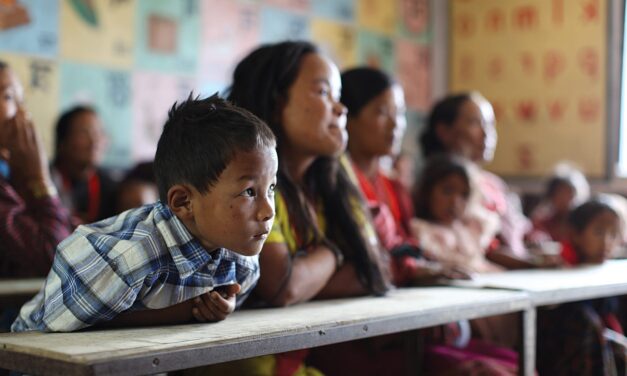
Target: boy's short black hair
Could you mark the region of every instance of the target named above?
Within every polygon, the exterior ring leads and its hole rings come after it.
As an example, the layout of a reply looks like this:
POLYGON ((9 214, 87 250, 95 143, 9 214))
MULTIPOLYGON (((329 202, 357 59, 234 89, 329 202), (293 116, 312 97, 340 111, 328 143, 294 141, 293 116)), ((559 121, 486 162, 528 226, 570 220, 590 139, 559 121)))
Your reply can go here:
POLYGON ((618 218, 618 214, 608 200, 601 197, 596 197, 580 205, 571 211, 568 217, 568 224, 578 233, 582 233, 592 220, 602 213, 607 212, 611 213, 618 218))
POLYGON ((188 99, 179 104, 175 103, 170 110, 157 146, 154 163, 154 171, 161 201, 167 204, 167 192, 173 185, 184 183, 191 184, 201 193, 206 193, 216 182, 223 171, 239 151, 249 151, 259 148, 276 146, 275 136, 268 126, 255 115, 220 98, 217 93, 210 97, 203 99, 190 95, 188 99))

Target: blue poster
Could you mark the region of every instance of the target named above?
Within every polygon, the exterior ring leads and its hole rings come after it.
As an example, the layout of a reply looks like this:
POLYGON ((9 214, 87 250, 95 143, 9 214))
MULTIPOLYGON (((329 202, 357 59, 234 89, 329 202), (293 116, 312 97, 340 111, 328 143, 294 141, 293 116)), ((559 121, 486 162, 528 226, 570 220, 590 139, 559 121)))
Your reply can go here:
POLYGON ((0 50, 4 51, 25 53, 42 57, 52 58, 57 56, 59 41, 59 0, 21 0, 0 5, 3 9, 0 20, 0 50))
POLYGON ((132 99, 131 84, 129 72, 124 71, 107 69, 92 65, 69 63, 61 63, 61 91, 60 100, 61 110, 64 111, 78 104, 87 104, 95 107, 102 121, 108 147, 105 153, 103 164, 110 167, 127 167, 131 162, 131 127, 132 117, 131 111, 132 99))
POLYGON ((308 18, 303 15, 267 6, 263 6, 261 13, 261 41, 266 43, 275 42, 279 42, 285 40, 297 40, 310 38, 310 27, 308 18))

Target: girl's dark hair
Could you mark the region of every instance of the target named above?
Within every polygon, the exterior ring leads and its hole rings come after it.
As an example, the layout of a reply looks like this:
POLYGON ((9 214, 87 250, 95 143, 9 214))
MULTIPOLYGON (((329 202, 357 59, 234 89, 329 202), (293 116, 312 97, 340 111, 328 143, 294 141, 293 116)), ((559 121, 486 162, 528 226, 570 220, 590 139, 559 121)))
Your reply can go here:
POLYGON ((435 154, 448 152, 436 132, 436 128, 440 123, 450 128, 459 116, 460 109, 464 103, 472 99, 471 93, 460 93, 460 94, 448 96, 438 101, 432 109, 428 117, 426 126, 420 135, 418 141, 421 147, 422 153, 425 158, 435 154))
MULTIPOLYGON (((369 247, 367 239, 354 215, 357 205, 362 204, 361 197, 336 158, 326 157, 318 157, 305 173, 303 187, 299 187, 288 174, 285 161, 280 159, 277 177, 279 189, 287 204, 288 215, 303 249, 312 244, 319 244, 324 241, 323 236, 334 242, 343 252, 347 260, 353 261, 361 281, 373 294, 383 294, 387 289, 387 284, 378 259, 380 250, 369 247), (313 230, 314 236, 311 240, 312 228, 316 223, 307 209, 304 196, 321 198, 326 224, 326 235, 313 230)), ((281 148, 286 141, 281 120, 281 113, 288 100, 288 90, 297 78, 303 58, 319 51, 315 45, 304 41, 288 41, 275 44, 263 45, 252 52, 239 63, 234 71, 232 84, 228 91, 228 99, 237 105, 245 108, 256 114, 268 124, 277 137, 278 155, 282 157, 281 148)), ((365 211, 363 221, 367 219, 365 211)))
POLYGON ((342 81, 341 102, 348 108, 348 116, 357 116, 364 106, 374 98, 396 83, 392 78, 382 71, 378 69, 369 67, 360 67, 345 71, 342 75, 342 81))
POLYGON ((57 121, 55 129, 55 149, 57 153, 56 157, 58 158, 58 152, 60 144, 63 143, 71 132, 72 123, 77 116, 83 113, 91 113, 96 114, 97 112, 93 107, 85 105, 78 105, 69 109, 62 114, 57 121))
POLYGON ((546 189, 545 196, 550 198, 554 195, 561 186, 566 186, 571 188, 576 192, 576 187, 572 180, 568 177, 562 176, 554 176, 549 179, 547 183, 546 189))
POLYGON ((613 213, 618 219, 618 215, 616 211, 607 200, 601 197, 597 197, 580 205, 571 211, 568 217, 568 224, 578 233, 582 233, 592 220, 599 215, 605 212, 613 213))
POLYGON ((8 62, 7 64, 5 61, 0 60, 0 70, 1 70, 9 68, 8 62))
POLYGON ((461 158, 453 155, 441 153, 433 156, 428 159, 419 178, 414 190, 413 199, 415 210, 415 215, 419 218, 427 220, 434 220, 433 215, 430 209, 431 194, 434 186, 444 179, 453 174, 462 177, 466 184, 470 187, 470 180, 466 162, 461 158))

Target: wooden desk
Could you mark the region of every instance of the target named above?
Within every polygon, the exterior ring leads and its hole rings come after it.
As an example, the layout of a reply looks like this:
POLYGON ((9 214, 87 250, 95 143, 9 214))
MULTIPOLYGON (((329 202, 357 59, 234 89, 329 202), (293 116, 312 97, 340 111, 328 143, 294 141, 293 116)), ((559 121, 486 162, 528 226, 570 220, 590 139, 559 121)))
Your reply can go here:
MULTIPOLYGON (((382 298, 368 297, 311 302, 287 308, 238 311, 223 322, 212 324, 194 324, 165 327, 92 331, 73 333, 42 333, 36 332, 0 335, 0 367, 33 373, 56 375, 123 375, 156 373, 317 346, 428 327, 462 319, 469 319, 519 311, 528 312, 526 323, 533 339, 535 314, 525 293, 497 290, 483 290, 435 287, 397 290, 382 298)), ((533 355, 533 341, 524 345, 533 355)), ((533 374, 533 367, 523 371, 528 375, 533 374)))
POLYGON ((476 288, 490 287, 500 289, 509 289, 527 292, 534 306, 539 306, 627 294, 627 260, 608 260, 603 265, 583 266, 571 269, 543 270, 521 270, 498 273, 486 274, 478 276, 471 281, 453 281, 452 285, 476 288))

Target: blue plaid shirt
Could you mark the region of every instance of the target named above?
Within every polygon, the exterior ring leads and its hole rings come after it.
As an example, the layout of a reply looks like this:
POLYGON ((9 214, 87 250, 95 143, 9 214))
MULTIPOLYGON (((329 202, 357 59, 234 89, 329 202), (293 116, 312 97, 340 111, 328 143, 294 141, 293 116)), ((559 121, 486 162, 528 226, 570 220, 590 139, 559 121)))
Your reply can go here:
POLYGON ((208 252, 190 233, 168 207, 159 202, 134 209, 93 224, 81 226, 58 246, 52 268, 41 291, 29 302, 23 306, 18 317, 11 327, 12 331, 40 330, 45 331, 73 331, 112 319, 122 312, 129 310, 154 309, 167 307, 195 297, 221 286, 238 283, 242 286, 236 300, 238 307, 255 285, 259 277, 258 256, 246 257, 225 249, 208 252))

